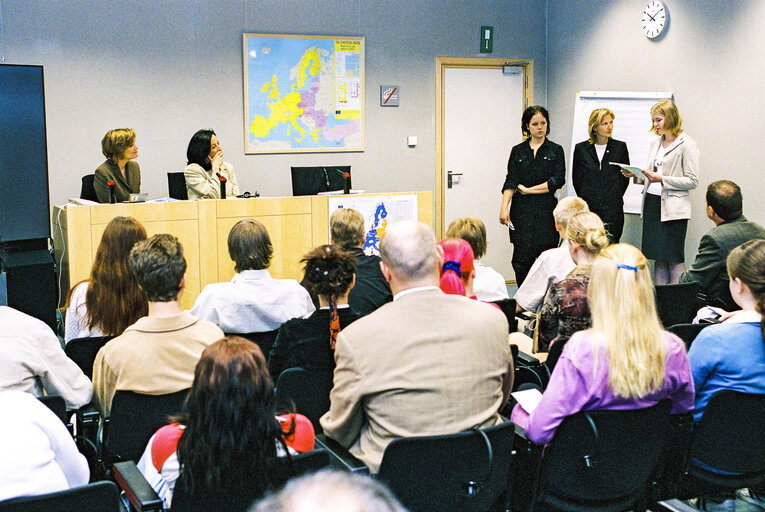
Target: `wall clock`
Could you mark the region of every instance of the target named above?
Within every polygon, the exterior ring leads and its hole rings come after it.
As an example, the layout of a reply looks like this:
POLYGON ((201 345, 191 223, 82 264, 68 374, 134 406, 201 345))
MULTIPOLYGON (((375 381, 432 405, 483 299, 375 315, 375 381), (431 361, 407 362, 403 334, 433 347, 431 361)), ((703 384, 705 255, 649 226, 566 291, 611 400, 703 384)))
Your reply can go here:
POLYGON ((656 38, 662 34, 668 25, 667 11, 662 1, 656 0, 652 0, 646 4, 641 14, 641 24, 642 30, 645 36, 652 39, 656 38))

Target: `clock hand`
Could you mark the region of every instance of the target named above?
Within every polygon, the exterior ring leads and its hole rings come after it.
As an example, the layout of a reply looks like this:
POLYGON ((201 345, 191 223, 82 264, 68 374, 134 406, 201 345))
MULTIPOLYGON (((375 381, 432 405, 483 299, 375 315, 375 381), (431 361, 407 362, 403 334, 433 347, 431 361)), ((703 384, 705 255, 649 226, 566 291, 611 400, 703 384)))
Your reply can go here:
MULTIPOLYGON (((654 17, 650 14, 647 12, 644 13, 651 19, 651 20, 655 22, 656 21, 654 17)), ((656 14, 655 12, 654 14, 656 14)))

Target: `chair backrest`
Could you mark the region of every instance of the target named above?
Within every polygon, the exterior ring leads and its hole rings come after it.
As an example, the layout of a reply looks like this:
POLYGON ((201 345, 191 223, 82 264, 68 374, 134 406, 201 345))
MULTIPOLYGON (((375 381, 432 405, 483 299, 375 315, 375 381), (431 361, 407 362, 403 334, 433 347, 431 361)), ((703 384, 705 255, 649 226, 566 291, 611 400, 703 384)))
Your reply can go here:
POLYGON ((671 326, 676 324, 689 323, 692 321, 698 309, 697 297, 699 286, 698 282, 691 282, 678 284, 656 285, 655 288, 658 314, 662 323, 665 327, 671 326))
POLYGON ((329 371, 324 372, 308 370, 301 368, 291 368, 282 372, 278 380, 276 390, 276 402, 277 410, 293 410, 307 417, 313 425, 315 432, 320 433, 321 429, 319 422, 320 417, 329 410, 330 404, 329 394, 333 386, 333 373, 329 371))
POLYGON ((110 340, 115 336, 104 336, 102 337, 92 337, 76 338, 69 341, 65 347, 65 352, 68 357, 77 364, 77 365, 89 379, 92 379, 93 365, 94 361, 99 350, 110 340))
POLYGON ((725 472, 746 474, 760 472, 765 472, 765 401, 765 394, 751 394, 728 390, 718 392, 711 397, 695 430, 690 452, 690 460, 698 461, 705 465, 725 472))
MULTIPOLYGON (((344 172, 350 174, 351 170, 351 166, 315 166, 313 167, 291 167, 291 173, 293 196, 314 195, 323 192, 335 190, 343 190, 345 186, 344 172)), ((349 189, 351 179, 349 176, 348 181, 349 189)))
POLYGON ((669 400, 664 400, 652 407, 630 410, 583 411, 564 419, 556 431, 554 439, 544 452, 537 500, 557 508, 571 508, 572 504, 595 508, 608 504, 619 504, 628 507, 640 496, 652 471, 658 465, 664 440, 669 427, 671 404, 669 400))
POLYGON ((509 333, 517 332, 518 322, 516 316, 516 303, 515 299, 501 299, 492 303, 496 304, 501 310, 506 317, 508 321, 509 327, 509 333))
POLYGON ((168 188, 168 195, 172 198, 182 200, 188 200, 188 193, 185 181, 185 176, 183 172, 167 172, 168 188))
POLYGON ((189 390, 185 389, 174 393, 161 395, 149 395, 141 394, 130 391, 118 390, 113 398, 107 439, 105 443, 108 455, 113 460, 138 460, 143 453, 150 438, 159 428, 166 424, 168 416, 180 414, 185 411, 185 400, 189 390))
POLYGON ((384 453, 378 476, 411 512, 421 511, 464 512, 490 510, 508 488, 515 426, 508 422, 496 426, 446 435, 405 438, 396 439, 388 445, 384 453))
POLYGON ((680 324, 676 324, 666 328, 667 330, 682 339, 686 346, 686 349, 690 349, 692 343, 703 328, 714 324, 704 323, 697 324, 687 323, 680 324))
POLYGON ((47 407, 66 425, 69 424, 66 412, 66 404, 64 398, 58 395, 49 395, 37 398, 47 407))
POLYGON ((95 174, 88 174, 82 177, 82 183, 81 187, 80 198, 97 202, 99 201, 95 191, 94 184, 95 174))
POLYGON ((226 336, 239 336, 249 340, 257 344, 268 362, 268 359, 271 348, 275 342, 278 331, 278 329, 273 331, 246 333, 225 333, 226 336))
POLYGON ((119 490, 116 484, 110 481, 101 481, 76 488, 42 495, 17 498, 0 502, 0 512, 69 512, 74 511, 97 512, 120 512, 120 505, 119 490))

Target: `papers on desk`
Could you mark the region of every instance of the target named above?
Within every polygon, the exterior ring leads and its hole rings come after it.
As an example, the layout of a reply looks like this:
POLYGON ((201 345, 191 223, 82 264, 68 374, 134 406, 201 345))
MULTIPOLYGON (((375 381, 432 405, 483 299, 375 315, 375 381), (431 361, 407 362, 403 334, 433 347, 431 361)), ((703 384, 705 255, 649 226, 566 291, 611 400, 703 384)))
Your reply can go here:
POLYGON ((175 202, 180 200, 169 197, 162 197, 160 198, 154 199, 146 201, 144 202, 151 203, 158 203, 175 202))
MULTIPOLYGON (((330 191, 318 192, 317 195, 344 195, 344 191, 342 190, 337 190, 335 191, 330 191)), ((351 189, 348 194, 362 194, 366 192, 364 189, 351 189)))
POLYGON ((511 394, 525 411, 530 414, 535 410, 542 398, 542 393, 536 387, 531 389, 528 389, 511 393, 511 394))
POLYGON ((638 178, 642 179, 644 178, 644 174, 642 169, 638 167, 632 166, 625 164, 613 162, 609 162, 609 164, 617 166, 624 170, 631 172, 637 176, 638 178))

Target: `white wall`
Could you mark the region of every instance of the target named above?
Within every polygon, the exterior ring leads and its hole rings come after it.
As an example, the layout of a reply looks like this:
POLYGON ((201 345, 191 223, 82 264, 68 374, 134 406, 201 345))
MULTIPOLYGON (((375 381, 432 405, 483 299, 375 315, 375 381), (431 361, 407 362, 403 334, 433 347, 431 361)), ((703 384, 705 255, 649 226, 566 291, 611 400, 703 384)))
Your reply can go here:
MULTIPOLYGON (((742 186, 745 216, 765 225, 765 153, 762 148, 765 134, 765 97, 762 86, 765 81, 765 38, 761 32, 765 22, 765 2, 754 0, 733 2, 717 0, 665 0, 670 16, 669 28, 659 41, 650 41, 640 31, 640 14, 645 2, 618 0, 556 0, 549 3, 548 96, 553 128, 552 139, 569 149, 576 91, 582 90, 672 91, 688 133, 698 141, 701 153, 700 186, 691 193, 693 210, 686 240, 686 260, 692 262, 701 236, 714 225, 705 216, 705 189, 710 182, 720 179, 730 179, 742 186)), ((624 241, 640 242, 640 220, 629 215, 624 241)), ((618 138, 618 119, 616 119, 614 136, 618 138)), ((646 130, 651 125, 646 111, 646 130)))
POLYGON ((221 139, 227 160, 234 164, 242 188, 270 196, 291 195, 289 165, 353 164, 353 186, 373 191, 433 190, 435 169, 435 56, 478 57, 480 25, 495 26, 493 57, 534 58, 535 98, 544 102, 545 81, 545 2, 541 0, 488 0, 479 2, 414 0, 339 0, 310 2, 291 0, 0 0, 4 35, 0 55, 9 63, 45 65, 47 119, 51 204, 57 204, 79 194, 81 176, 91 172, 101 163, 100 140, 108 129, 126 126, 137 130, 144 191, 154 197, 167 196, 166 172, 183 170, 187 143, 197 128, 213 127, 221 139), (362 153, 275 155, 244 155, 242 71, 242 32, 365 36, 366 40, 366 150, 362 153), (380 109, 378 97, 381 84, 398 84, 401 88, 401 107, 380 109), (406 135, 418 135, 419 145, 413 149, 406 147, 406 135))

